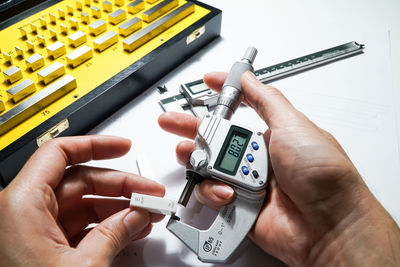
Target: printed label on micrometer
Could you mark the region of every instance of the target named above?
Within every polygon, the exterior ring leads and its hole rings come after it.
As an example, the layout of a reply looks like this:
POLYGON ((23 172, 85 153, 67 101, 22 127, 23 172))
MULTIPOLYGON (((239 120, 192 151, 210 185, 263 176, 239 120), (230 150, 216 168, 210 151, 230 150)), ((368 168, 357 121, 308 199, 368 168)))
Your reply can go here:
MULTIPOLYGON (((260 69, 255 71, 255 74, 261 82, 266 83, 293 74, 346 57, 363 52, 365 46, 356 42, 350 42, 348 43, 331 48, 281 63, 260 69)), ((166 97, 167 96, 160 97, 160 104, 165 111, 171 111, 182 112, 189 107, 196 117, 203 117, 216 105, 219 94, 209 89, 202 80, 198 80, 181 85, 180 92, 179 94, 166 97)))

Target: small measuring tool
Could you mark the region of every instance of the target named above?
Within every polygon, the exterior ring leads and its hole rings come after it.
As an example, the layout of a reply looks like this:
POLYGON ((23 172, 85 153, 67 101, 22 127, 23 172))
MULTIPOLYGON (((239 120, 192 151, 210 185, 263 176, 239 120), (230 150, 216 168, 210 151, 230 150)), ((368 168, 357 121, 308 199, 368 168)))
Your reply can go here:
POLYGON ((254 48, 249 47, 242 59, 234 64, 224 84, 213 114, 204 117, 199 127, 195 142, 195 149, 190 156, 190 163, 186 168, 187 183, 178 202, 185 207, 196 184, 205 178, 215 179, 231 185, 235 191, 235 199, 229 205, 222 207, 211 227, 206 230, 201 230, 181 222, 177 215, 172 215, 167 225, 168 229, 197 254, 199 259, 204 262, 224 262, 230 257, 246 236, 255 222, 262 207, 266 193, 265 189, 267 184, 268 166, 267 150, 263 134, 244 125, 234 124, 229 120, 243 99, 243 95, 240 80, 243 73, 248 70, 253 71, 252 64, 258 51, 254 48))
MULTIPOLYGON (((329 63, 355 54, 362 53, 365 46, 354 41, 337 46, 301 57, 284 62, 257 70, 254 72, 256 76, 261 82, 266 83, 300 72, 311 69, 317 66, 329 63)), ((180 93, 176 95, 160 97, 159 103, 165 111, 172 111, 183 112, 185 109, 190 108, 193 114, 198 117, 204 117, 212 109, 216 106, 218 97, 219 94, 209 89, 202 80, 198 80, 180 85, 180 93)))

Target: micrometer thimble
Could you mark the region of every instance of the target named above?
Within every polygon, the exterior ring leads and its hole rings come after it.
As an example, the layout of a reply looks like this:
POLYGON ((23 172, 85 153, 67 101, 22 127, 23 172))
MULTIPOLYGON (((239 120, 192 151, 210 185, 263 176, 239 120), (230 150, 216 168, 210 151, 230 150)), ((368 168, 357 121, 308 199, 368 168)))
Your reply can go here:
POLYGON ((252 64, 257 54, 257 49, 253 47, 249 47, 240 61, 235 62, 230 71, 222 87, 222 90, 218 99, 216 108, 215 109, 213 115, 221 117, 225 119, 229 120, 243 99, 242 89, 241 84, 241 78, 243 73, 247 71, 254 71, 252 64))

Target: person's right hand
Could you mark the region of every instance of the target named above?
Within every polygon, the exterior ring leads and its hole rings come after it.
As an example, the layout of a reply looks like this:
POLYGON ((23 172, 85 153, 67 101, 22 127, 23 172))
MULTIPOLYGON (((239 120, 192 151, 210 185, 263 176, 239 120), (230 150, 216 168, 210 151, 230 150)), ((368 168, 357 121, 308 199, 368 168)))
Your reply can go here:
MULTIPOLYGON (((273 87, 261 84, 252 73, 246 72, 241 79, 246 103, 255 109, 270 127, 264 136, 267 144, 271 169, 266 202, 250 234, 251 239, 267 252, 290 265, 302 266, 319 265, 375 265, 384 266, 400 264, 400 232, 398 226, 370 192, 349 158, 333 136, 318 127, 292 106, 282 93, 273 87)), ((159 117, 159 124, 166 130, 187 137, 194 138, 201 120, 186 115, 175 113, 165 113, 159 117)), ((232 200, 233 196, 225 186, 207 179, 199 187, 199 200, 211 206, 223 205, 232 200)), ((194 147, 193 143, 184 141, 177 146, 178 160, 185 165, 189 162, 190 154, 194 147)), ((205 76, 204 80, 211 89, 220 90, 226 77, 225 73, 213 73, 205 76)))

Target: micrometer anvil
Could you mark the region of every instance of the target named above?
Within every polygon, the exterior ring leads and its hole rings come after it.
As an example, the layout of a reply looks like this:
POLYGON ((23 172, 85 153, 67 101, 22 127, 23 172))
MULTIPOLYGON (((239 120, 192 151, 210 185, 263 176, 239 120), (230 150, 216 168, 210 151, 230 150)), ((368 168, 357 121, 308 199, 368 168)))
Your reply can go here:
POLYGON ((246 71, 253 71, 252 64, 258 51, 250 46, 241 61, 236 62, 232 67, 223 87, 213 114, 204 117, 199 127, 195 142, 195 150, 191 153, 190 163, 186 169, 187 183, 180 198, 179 203, 185 207, 196 184, 205 178, 215 179, 231 185, 235 192, 235 198, 230 204, 221 208, 215 220, 209 229, 201 230, 181 222, 177 216, 172 215, 166 227, 198 255, 199 259, 204 262, 226 262, 243 240, 251 229, 263 205, 268 173, 268 159, 266 145, 262 133, 239 124, 233 123, 229 120, 243 98, 241 83, 241 76, 246 71))

